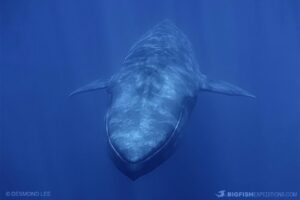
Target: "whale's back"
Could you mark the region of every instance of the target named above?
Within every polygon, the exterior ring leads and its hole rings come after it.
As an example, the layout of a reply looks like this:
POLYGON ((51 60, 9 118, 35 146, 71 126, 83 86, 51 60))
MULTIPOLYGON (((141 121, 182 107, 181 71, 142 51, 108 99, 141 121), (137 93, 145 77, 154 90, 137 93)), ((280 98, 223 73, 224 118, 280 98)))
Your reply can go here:
POLYGON ((141 66, 139 67, 149 66, 159 68, 163 68, 167 66, 172 67, 177 67, 188 71, 195 74, 199 71, 199 68, 193 53, 192 47, 190 42, 183 32, 178 28, 169 20, 165 20, 155 26, 142 36, 131 48, 127 56, 124 61, 124 66, 141 66))

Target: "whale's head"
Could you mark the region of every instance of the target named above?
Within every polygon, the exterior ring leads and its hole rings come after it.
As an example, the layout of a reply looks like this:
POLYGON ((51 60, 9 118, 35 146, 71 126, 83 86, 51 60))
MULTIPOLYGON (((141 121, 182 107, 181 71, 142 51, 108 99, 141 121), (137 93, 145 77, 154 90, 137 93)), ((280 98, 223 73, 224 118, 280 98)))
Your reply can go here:
POLYGON ((118 167, 128 176, 133 179, 135 179, 141 175, 145 171, 144 167, 149 168, 149 163, 162 162, 160 161, 152 161, 156 159, 162 159, 156 157, 163 151, 165 146, 176 137, 178 125, 180 124, 181 118, 180 113, 172 115, 169 110, 165 110, 163 107, 157 108, 153 103, 145 102, 145 100, 137 100, 132 98, 125 103, 127 104, 120 107, 113 104, 107 115, 106 122, 106 127, 110 146, 113 156, 122 167, 118 167))
POLYGON ((107 114, 106 121, 106 127, 110 142, 110 143, 118 155, 127 162, 134 163, 141 162, 150 157, 165 143, 175 130, 180 116, 180 109, 177 109, 174 104, 172 107, 172 102, 166 100, 159 97, 155 97, 143 96, 136 94, 127 90, 127 92, 122 92, 122 94, 118 95, 114 98, 110 109, 107 114))
MULTIPOLYGON (((155 158, 155 155, 161 151, 175 135, 182 118, 183 104, 181 104, 180 97, 176 96, 178 90, 173 89, 167 84, 161 84, 162 81, 159 77, 151 78, 148 73, 148 76, 136 75, 129 80, 122 81, 122 84, 115 86, 112 90, 112 100, 111 105, 106 117, 106 127, 110 146, 115 157, 128 166, 141 166, 141 164, 155 158)), ((130 170, 141 170, 134 167, 130 170)))

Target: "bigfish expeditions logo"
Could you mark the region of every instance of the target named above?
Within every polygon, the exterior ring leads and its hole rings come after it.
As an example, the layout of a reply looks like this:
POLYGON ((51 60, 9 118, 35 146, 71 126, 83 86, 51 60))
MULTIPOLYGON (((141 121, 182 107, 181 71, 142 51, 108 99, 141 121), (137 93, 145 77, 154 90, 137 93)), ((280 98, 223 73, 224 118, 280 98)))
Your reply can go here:
POLYGON ((298 196, 298 192, 249 192, 235 191, 231 191, 221 190, 214 194, 218 198, 234 198, 238 199, 245 198, 267 198, 271 199, 278 198, 283 198, 288 199, 286 198, 292 199, 296 199, 298 196))

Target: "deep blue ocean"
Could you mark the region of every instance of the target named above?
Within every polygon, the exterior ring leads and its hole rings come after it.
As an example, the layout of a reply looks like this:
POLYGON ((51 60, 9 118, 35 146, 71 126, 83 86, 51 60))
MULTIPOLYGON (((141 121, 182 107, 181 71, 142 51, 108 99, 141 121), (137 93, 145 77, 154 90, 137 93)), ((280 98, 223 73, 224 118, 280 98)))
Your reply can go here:
MULTIPOLYGON (((203 200, 220 199, 216 196, 222 190, 234 192, 298 192, 297 197, 256 197, 251 199, 300 199, 300 0, 189 0, 185 1, 159 0, 146 1, 136 0, 90 0, 86 1, 68 0, 37 1, 33 0, 0 0, 0 7, 0 57, 0 199, 107 200, 203 200), (257 99, 228 96, 205 92, 200 93, 194 110, 184 130, 184 137, 175 153, 166 161, 151 172, 133 182, 117 169, 107 153, 107 140, 104 117, 109 105, 110 97, 104 90, 80 95, 73 98, 68 97, 70 92, 91 81, 102 77, 106 78, 119 71, 130 47, 147 31, 156 24, 165 19, 171 20, 187 35, 191 42, 202 72, 215 79, 221 79, 237 85, 255 94, 257 99), (39 192, 39 196, 22 196, 22 192, 39 192), (42 191, 47 194, 42 197, 42 191)), ((221 199, 250 199, 242 196, 234 198, 225 197, 221 199)))

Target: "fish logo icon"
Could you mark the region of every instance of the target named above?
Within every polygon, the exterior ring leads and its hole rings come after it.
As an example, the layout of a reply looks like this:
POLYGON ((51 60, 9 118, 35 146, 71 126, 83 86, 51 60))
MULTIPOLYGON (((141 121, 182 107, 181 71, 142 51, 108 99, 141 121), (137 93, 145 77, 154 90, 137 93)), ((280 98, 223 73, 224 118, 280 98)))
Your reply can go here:
POLYGON ((225 190, 221 190, 219 191, 217 192, 219 193, 214 194, 219 198, 225 197, 225 190))

